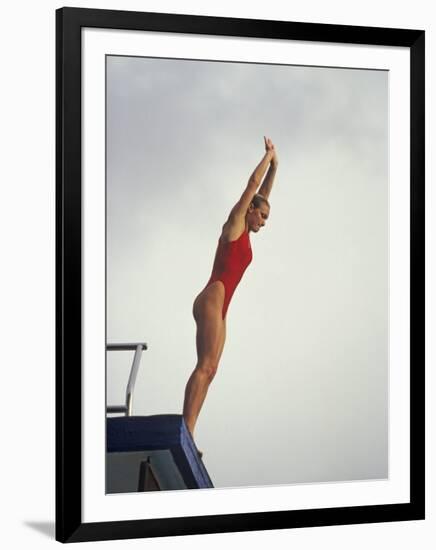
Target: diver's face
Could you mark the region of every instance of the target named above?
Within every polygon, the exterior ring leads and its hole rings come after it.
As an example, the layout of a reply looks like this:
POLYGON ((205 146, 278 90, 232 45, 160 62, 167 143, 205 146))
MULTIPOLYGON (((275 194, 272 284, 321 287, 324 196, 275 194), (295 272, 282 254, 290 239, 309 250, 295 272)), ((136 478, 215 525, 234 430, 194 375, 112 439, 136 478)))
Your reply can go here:
POLYGON ((248 210, 247 214, 248 230, 251 231, 258 232, 265 224, 269 216, 270 210, 269 206, 265 203, 263 201, 257 209, 251 204, 248 210))

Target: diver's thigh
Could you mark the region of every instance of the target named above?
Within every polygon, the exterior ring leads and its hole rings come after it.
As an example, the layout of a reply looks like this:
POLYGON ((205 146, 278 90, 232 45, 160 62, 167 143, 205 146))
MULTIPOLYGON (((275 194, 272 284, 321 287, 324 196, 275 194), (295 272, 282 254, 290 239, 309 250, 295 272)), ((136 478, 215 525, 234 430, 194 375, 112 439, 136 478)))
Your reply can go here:
POLYGON ((218 361, 220 360, 223 350, 225 342, 226 336, 226 320, 224 319, 223 321, 221 334, 219 346, 218 357, 218 361))
POLYGON ((196 339, 198 360, 201 361, 207 359, 213 361, 218 361, 222 348, 224 327, 220 308, 216 306, 211 306, 206 308, 202 308, 201 314, 196 317, 197 330, 196 339))

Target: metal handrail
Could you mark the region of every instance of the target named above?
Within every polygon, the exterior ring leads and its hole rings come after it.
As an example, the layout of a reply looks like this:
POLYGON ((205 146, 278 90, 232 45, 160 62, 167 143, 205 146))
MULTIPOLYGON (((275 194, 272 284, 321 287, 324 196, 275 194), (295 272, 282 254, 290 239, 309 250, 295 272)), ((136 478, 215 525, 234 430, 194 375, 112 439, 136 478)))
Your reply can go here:
POLYGON ((125 405, 116 405, 107 407, 107 413, 125 413, 126 416, 132 416, 133 393, 140 362, 142 351, 148 349, 147 343, 120 343, 118 344, 106 344, 106 351, 130 351, 135 350, 134 356, 126 389, 125 405))

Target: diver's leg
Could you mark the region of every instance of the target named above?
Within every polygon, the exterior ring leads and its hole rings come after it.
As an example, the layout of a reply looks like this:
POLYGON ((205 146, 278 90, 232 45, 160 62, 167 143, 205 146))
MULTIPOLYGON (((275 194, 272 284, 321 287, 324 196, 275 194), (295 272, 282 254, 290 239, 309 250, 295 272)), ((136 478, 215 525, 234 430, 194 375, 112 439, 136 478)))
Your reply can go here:
POLYGON ((218 355, 218 365, 223 351, 226 337, 226 318, 224 318, 223 321, 223 328, 220 341, 218 355))
POLYGON ((198 359, 197 364, 186 385, 183 410, 183 415, 189 431, 193 435, 196 422, 208 390, 208 388, 216 373, 220 357, 223 349, 225 337, 225 323, 222 318, 222 305, 224 297, 224 288, 222 282, 218 281, 207 288, 207 294, 196 308, 195 317, 197 327, 196 342, 198 359))

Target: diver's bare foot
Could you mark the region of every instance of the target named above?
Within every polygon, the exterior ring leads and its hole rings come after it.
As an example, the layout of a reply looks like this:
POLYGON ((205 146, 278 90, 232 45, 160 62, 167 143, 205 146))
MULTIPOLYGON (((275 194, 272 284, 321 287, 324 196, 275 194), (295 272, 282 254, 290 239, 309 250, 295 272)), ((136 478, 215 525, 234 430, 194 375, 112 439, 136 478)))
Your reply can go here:
POLYGON ((186 424, 189 433, 196 448, 199 458, 201 459, 203 455, 203 452, 199 450, 196 446, 194 439, 194 436, 193 431, 190 430, 187 424, 186 424))
POLYGON ((203 455, 203 452, 201 450, 200 451, 196 445, 195 441, 193 439, 195 447, 197 451, 199 458, 201 459, 203 455))

